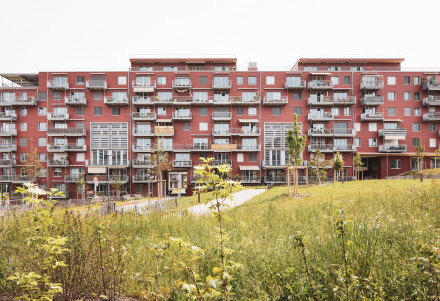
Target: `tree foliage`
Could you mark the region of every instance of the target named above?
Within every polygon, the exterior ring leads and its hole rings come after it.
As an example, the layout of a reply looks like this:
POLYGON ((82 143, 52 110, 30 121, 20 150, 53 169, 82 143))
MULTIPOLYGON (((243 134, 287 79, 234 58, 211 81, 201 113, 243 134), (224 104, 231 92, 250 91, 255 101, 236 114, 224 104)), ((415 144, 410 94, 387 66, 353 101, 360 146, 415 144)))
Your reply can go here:
POLYGON ((27 176, 28 175, 34 177, 38 177, 39 173, 39 170, 44 167, 43 166, 39 159, 38 149, 36 145, 33 143, 33 139, 31 137, 30 139, 31 151, 27 155, 27 160, 23 162, 26 167, 27 176))
POLYGON ((329 162, 325 159, 325 154, 321 153, 319 149, 315 149, 317 150, 312 154, 308 163, 308 167, 309 169, 310 175, 316 177, 318 180, 319 184, 327 178, 327 166, 330 166, 329 162))
POLYGON ((288 130, 287 135, 287 140, 289 151, 289 163, 293 165, 300 165, 302 162, 302 154, 305 148, 307 137, 305 134, 301 134, 301 127, 298 123, 297 118, 297 114, 294 114, 293 130, 288 130))
POLYGON ((422 164, 424 159, 426 155, 425 149, 425 145, 422 144, 422 140, 420 139, 419 138, 416 148, 416 152, 418 159, 418 170, 423 169, 423 164, 422 164))

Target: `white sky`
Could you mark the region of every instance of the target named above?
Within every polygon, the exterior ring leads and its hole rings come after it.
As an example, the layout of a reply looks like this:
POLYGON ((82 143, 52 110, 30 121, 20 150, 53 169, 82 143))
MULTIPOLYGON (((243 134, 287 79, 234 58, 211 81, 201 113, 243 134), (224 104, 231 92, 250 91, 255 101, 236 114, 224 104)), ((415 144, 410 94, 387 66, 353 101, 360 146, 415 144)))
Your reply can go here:
POLYGON ((417 1, 373 0, 305 0, 301 1, 293 0, 224 0, 220 1, 198 0, 118 0, 3 0, 1 19, 0 72, 33 72, 53 70, 127 70, 131 56, 174 55, 236 55, 240 68, 246 68, 248 61, 257 61, 259 69, 271 69, 282 70, 290 68, 301 55, 321 54, 327 57, 334 55, 346 55, 351 57, 391 55, 405 57, 404 67, 440 67, 440 43, 438 39, 440 4, 438 0, 417 1))

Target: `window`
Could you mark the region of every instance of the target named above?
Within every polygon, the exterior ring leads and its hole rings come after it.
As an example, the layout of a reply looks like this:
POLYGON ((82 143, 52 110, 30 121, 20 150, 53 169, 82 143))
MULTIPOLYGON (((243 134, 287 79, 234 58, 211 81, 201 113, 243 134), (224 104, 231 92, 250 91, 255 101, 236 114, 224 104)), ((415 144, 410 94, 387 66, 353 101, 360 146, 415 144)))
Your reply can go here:
POLYGON ((431 132, 435 132, 436 130, 436 124, 432 122, 430 123, 429 124, 429 131, 431 132))
POLYGON ((27 160, 27 153, 20 153, 20 161, 24 162, 25 161, 27 160))
POLYGON ((420 85, 420 77, 418 76, 416 76, 412 79, 414 79, 414 85, 420 85))
POLYGON ((43 116, 47 115, 46 108, 47 107, 39 107, 38 110, 38 114, 39 116, 43 116))
POLYGON ((421 97, 421 96, 420 92, 414 92, 414 100, 419 101, 420 101, 421 97))
POLYGON ((27 146, 27 138, 20 138, 20 146, 27 146))
POLYGON ((237 107, 237 114, 238 116, 242 116, 244 114, 244 110, 243 107, 237 107))
POLYGON ((400 169, 401 167, 401 160, 399 159, 391 159, 390 162, 390 168, 393 169, 400 169))
POLYGON ((190 129, 190 123, 188 122, 184 122, 183 125, 183 131, 189 131, 190 129))
POLYGON ((351 114, 351 112, 350 107, 344 107, 344 116, 350 116, 351 114))
POLYGON ((21 108, 20 111, 20 115, 23 116, 27 116, 27 108, 23 107, 25 108, 21 108))
POLYGON ((331 111, 332 115, 337 116, 341 115, 340 114, 340 109, 338 108, 331 108, 331 111))
POLYGON ((97 116, 101 116, 102 114, 102 107, 94 107, 94 115, 97 116))
POLYGON ((244 157, 243 153, 237 153, 237 162, 244 162, 244 157))
POLYGON ((53 96, 53 100, 61 100, 62 98, 62 96, 61 91, 54 91, 53 96))
POLYGON ((332 75, 331 79, 331 83, 332 81, 333 85, 339 85, 340 81, 340 78, 338 77, 333 77, 332 75))
POLYGON ((199 76, 199 85, 207 85, 208 83, 208 77, 206 76, 199 76))
POLYGON ((39 122, 38 125, 38 131, 46 131, 47 129, 47 124, 44 122, 39 122))
POLYGON ((388 92, 388 100, 394 101, 395 99, 396 101, 396 92, 388 92))
POLYGON ((84 129, 85 127, 85 123, 83 122, 76 122, 76 128, 79 128, 84 129))
POLYGON ((199 110, 199 115, 202 116, 207 116, 208 114, 208 108, 206 107, 200 107, 199 110))
POLYGON ((93 100, 102 100, 103 96, 103 92, 101 91, 94 91, 93 94, 93 100))
POLYGON ((248 110, 248 115, 251 116, 256 116, 257 114, 257 108, 255 107, 249 107, 248 110))
POLYGON ((193 101, 198 102, 207 102, 208 100, 208 92, 201 92, 197 91, 199 92, 193 92, 193 101))
POLYGON ((160 85, 166 85, 166 77, 162 76, 158 76, 160 77, 157 77, 157 84, 160 85))
POLYGON ((38 177, 46 177, 47 169, 45 168, 39 168, 38 171, 38 177))
POLYGON ((112 107, 112 116, 120 116, 120 107, 112 107))
POLYGON ((127 77, 125 76, 118 76, 118 85, 126 85, 127 83, 127 77))
POLYGON ((411 108, 407 107, 405 107, 404 110, 404 116, 411 116, 411 108))
POLYGON ((415 147, 418 145, 420 138, 413 138, 412 141, 412 146, 415 147))
POLYGON ((436 138, 430 138, 429 141, 429 147, 435 148, 436 146, 436 138))
POLYGON ((281 114, 281 108, 279 107, 273 107, 273 116, 280 116, 281 114))
POLYGON ((412 123, 412 131, 415 132, 420 132, 421 130, 421 124, 419 123, 412 123))
POLYGON ((351 80, 350 76, 344 76, 344 85, 350 85, 351 84, 351 80))
POLYGON ((396 116, 396 107, 388 107, 388 116, 396 116))
POLYGON ((410 85, 411 83, 411 77, 409 76, 404 76, 404 85, 410 85))
POLYGON ((434 158, 430 158, 430 167, 431 169, 438 168, 440 167, 440 160, 434 158))
POLYGON ((85 160, 85 153, 77 153, 76 156, 76 161, 79 162, 84 162, 85 160))
POLYGON ((302 98, 302 92, 294 92, 293 95, 293 100, 301 100, 302 98))
POLYGON ((356 123, 354 124, 355 128, 355 131, 360 132, 361 130, 361 123, 356 123))
POLYGON ((249 153, 248 161, 251 162, 257 162, 257 153, 249 153))
POLYGON ((39 153, 38 156, 38 160, 41 162, 46 162, 47 160, 47 154, 45 153, 39 153))
POLYGON ((370 122, 371 123, 368 123, 370 133, 371 132, 377 132, 377 123, 375 122, 370 122))
POLYGON ((41 137, 43 138, 38 138, 38 146, 42 146, 43 147, 47 145, 47 141, 45 137, 41 137))
POLYGON ((409 92, 404 92, 404 100, 408 101, 411 100, 411 93, 409 92))
POLYGON ((302 116, 302 107, 294 107, 293 109, 293 113, 296 114, 298 115, 296 116, 302 116))
POLYGON ((266 76, 266 85, 274 85, 275 83, 275 77, 273 76, 266 76))
POLYGON ((208 123, 206 122, 199 122, 199 131, 208 131, 208 123))
POLYGON ((85 80, 84 76, 77 76, 76 79, 76 84, 79 85, 83 85, 85 84, 85 80))
POLYGON ((256 76, 248 76, 248 85, 255 85, 257 84, 257 80, 256 76))
POLYGON ((20 131, 27 131, 27 123, 25 122, 21 122, 20 125, 20 131))
POLYGON ((165 116, 166 114, 166 107, 158 107, 158 115, 161 116, 165 116))
POLYGON ((43 101, 47 99, 47 92, 38 92, 38 101, 43 101))
POLYGON ((76 115, 80 116, 84 116, 85 114, 85 108, 83 106, 80 106, 76 107, 76 115))
POLYGON ((377 139, 375 138, 369 138, 369 147, 377 147, 377 139))
POLYGON ((53 177, 61 177, 62 173, 62 172, 61 168, 54 168, 53 171, 53 177))
POLYGON ((387 85, 396 85, 396 77, 394 76, 388 76, 387 79, 387 85))
POLYGON ((355 145, 356 147, 360 147, 361 145, 361 138, 356 138, 354 139, 355 145))
POLYGON ((163 69, 163 71, 177 71, 177 67, 173 66, 164 66, 163 69))
POLYGON ((421 108, 414 108, 414 116, 421 116, 421 108))
POLYGON ((237 76, 236 81, 238 86, 239 85, 243 85, 243 76, 237 76))
POLYGON ((77 138, 76 140, 76 144, 79 146, 84 146, 85 144, 85 138, 77 138))

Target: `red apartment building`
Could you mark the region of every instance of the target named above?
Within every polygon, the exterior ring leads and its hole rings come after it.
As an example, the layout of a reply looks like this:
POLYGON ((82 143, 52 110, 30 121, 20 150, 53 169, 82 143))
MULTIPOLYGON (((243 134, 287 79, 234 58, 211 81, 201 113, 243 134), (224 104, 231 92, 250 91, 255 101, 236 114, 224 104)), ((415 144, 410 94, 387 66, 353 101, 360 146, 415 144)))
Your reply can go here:
POLYGON ((416 168, 415 146, 420 138, 426 147, 425 168, 434 167, 436 162, 433 157, 439 141, 440 72, 404 71, 400 67, 404 59, 322 59, 300 58, 290 71, 258 71, 256 64, 243 71, 237 70, 235 58, 200 59, 131 59, 130 71, 112 72, 41 72, 37 74, 0 74, 8 82, 0 87, 0 140, 0 181, 3 191, 13 192, 16 186, 28 181, 37 181, 48 189, 54 187, 64 191, 67 198, 77 198, 75 184, 80 174, 84 174, 91 191, 94 177, 99 179, 98 191, 106 192, 108 181, 122 181, 126 192, 146 194, 147 190, 156 192, 157 186, 149 173, 148 157, 152 146, 160 137, 172 163, 172 168, 164 173, 167 192, 182 188, 189 194, 195 180, 194 171, 200 163, 200 157, 215 157, 214 165, 226 163, 232 165, 232 179, 239 179, 245 184, 285 183, 285 167, 288 160, 286 137, 287 130, 292 128, 293 114, 296 113, 308 140, 303 156, 304 160, 309 160, 311 153, 319 148, 330 160, 338 150, 345 161, 344 174, 349 180, 353 175, 353 155, 358 151, 365 162, 364 177, 385 178, 416 168), (33 146, 38 148, 39 158, 44 166, 38 178, 28 176, 23 162, 33 146))

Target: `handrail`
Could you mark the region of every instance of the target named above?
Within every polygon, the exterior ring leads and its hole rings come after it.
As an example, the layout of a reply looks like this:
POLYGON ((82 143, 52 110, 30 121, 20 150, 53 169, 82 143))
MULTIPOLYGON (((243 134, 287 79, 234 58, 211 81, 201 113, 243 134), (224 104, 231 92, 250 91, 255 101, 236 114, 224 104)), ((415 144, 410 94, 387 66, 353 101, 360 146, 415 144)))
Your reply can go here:
POLYGON ((0 134, 3 135, 7 135, 16 136, 17 134, 17 130, 13 128, 0 128, 0 134))
POLYGON ((86 135, 86 129, 82 128, 48 128, 47 131, 48 134, 68 135, 70 134, 81 135, 86 135))
POLYGON ((212 118, 215 119, 231 119, 232 117, 232 113, 230 112, 213 112, 212 114, 212 118))
POLYGON ((231 88, 232 86, 232 80, 229 80, 228 76, 223 78, 227 78, 227 80, 217 80, 214 78, 212 82, 212 88, 231 88))
POLYGON ((192 165, 192 160, 173 160, 173 167, 191 167, 192 165))
POLYGON ((326 88, 332 88, 334 87, 334 83, 330 80, 310 80, 308 84, 308 88, 315 88, 319 87, 326 88))
POLYGON ((69 114, 67 113, 48 113, 48 118, 47 116, 48 120, 55 119, 67 119, 65 120, 69 119, 69 114))
POLYGON ((68 144, 61 145, 53 144, 48 144, 47 147, 48 150, 58 150, 62 151, 71 150, 86 151, 86 145, 68 144))
POLYGON ((181 119, 179 118, 186 119, 191 119, 192 117, 192 113, 190 112, 181 113, 179 112, 173 112, 172 115, 172 119, 181 119))
POLYGON ((156 119, 156 113, 154 112, 133 112, 132 114, 132 118, 135 119, 135 118, 140 119, 156 119))
POLYGON ((287 79, 285 83, 285 88, 305 88, 306 86, 306 80, 302 80, 298 81, 296 80, 292 81, 287 79))
POLYGON ((48 80, 47 83, 47 87, 50 88, 60 88, 69 89, 69 84, 66 80, 66 82, 54 83, 54 81, 52 80, 48 80))
POLYGON ((399 129, 380 129, 379 132, 379 136, 391 135, 395 135, 399 136, 406 135, 407 133, 407 129, 405 128, 401 128, 399 129))
POLYGON ((150 79, 149 82, 138 82, 135 80, 132 81, 132 86, 133 88, 138 87, 152 87, 156 88, 156 81, 154 79, 150 79))
POLYGON ((105 80, 87 80, 86 83, 86 87, 89 88, 107 88, 107 81, 105 80))

